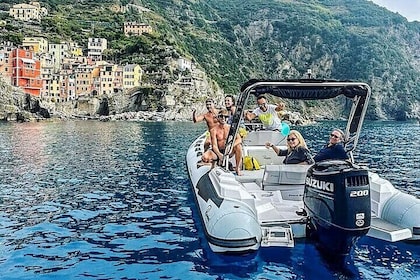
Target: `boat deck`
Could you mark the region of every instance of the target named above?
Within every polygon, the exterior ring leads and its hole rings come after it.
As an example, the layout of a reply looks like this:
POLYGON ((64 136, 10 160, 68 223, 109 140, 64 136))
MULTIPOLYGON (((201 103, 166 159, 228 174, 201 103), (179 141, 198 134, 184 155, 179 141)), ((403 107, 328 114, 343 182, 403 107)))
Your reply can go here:
MULTIPOLYGON (((306 216, 302 214, 304 206, 302 199, 298 200, 289 200, 283 198, 282 191, 273 189, 269 190, 264 190, 262 186, 263 178, 265 170, 263 169, 252 171, 244 170, 242 176, 235 176, 236 180, 241 183, 244 188, 255 198, 255 206, 258 214, 258 218, 261 224, 292 222, 306 222, 306 216)), ((300 193, 303 192, 303 186, 296 186, 296 193, 300 193)))

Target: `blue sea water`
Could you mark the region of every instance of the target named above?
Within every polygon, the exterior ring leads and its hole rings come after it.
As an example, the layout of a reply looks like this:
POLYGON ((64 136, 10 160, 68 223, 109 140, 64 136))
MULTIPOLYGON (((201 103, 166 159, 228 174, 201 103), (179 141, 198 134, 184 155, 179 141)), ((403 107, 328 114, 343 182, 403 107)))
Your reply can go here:
MULTIPOLYGON (((298 241, 294 248, 267 249, 245 256, 224 256, 213 254, 205 241, 190 187, 184 159, 189 144, 204 130, 205 126, 188 123, 164 122, 117 122, 68 121, 37 123, 0 123, 0 279, 324 279, 420 279, 420 244, 399 242, 388 243, 365 237, 359 240, 350 256, 340 265, 322 256, 311 242, 298 241)), ((415 123, 381 122, 367 122, 364 127, 355 158, 394 183, 396 187, 420 197, 420 140, 420 126, 415 123)), ((300 128, 313 152, 319 149, 325 142, 330 129, 344 123, 328 122, 300 128)))

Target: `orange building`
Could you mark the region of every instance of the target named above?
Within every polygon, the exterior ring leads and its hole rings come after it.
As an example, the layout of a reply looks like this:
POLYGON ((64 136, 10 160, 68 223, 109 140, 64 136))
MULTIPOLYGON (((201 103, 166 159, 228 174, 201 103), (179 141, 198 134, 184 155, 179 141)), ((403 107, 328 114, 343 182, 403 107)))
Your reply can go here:
POLYGON ((12 67, 13 68, 11 80, 13 85, 22 88, 24 92, 35 96, 39 96, 42 88, 43 87, 41 75, 41 64, 39 60, 35 60, 33 56, 33 52, 21 49, 13 49, 11 53, 12 67))

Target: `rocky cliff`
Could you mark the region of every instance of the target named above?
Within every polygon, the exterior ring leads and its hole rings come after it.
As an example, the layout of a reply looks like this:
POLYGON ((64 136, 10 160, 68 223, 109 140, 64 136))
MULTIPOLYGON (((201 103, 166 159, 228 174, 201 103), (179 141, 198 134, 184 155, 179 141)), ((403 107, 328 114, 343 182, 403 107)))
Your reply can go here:
POLYGON ((7 121, 31 121, 36 120, 45 119, 50 117, 49 111, 42 105, 39 99, 31 96, 22 92, 19 88, 13 87, 4 81, 0 75, 0 120, 7 121))

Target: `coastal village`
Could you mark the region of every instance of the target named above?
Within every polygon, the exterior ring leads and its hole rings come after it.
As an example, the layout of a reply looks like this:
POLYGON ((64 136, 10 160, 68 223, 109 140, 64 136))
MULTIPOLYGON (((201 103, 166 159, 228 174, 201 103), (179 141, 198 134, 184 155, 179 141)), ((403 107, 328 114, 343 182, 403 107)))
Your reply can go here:
MULTIPOLYGON (((6 83, 19 88, 25 93, 40 100, 53 111, 66 111, 65 104, 71 104, 67 107, 78 109, 72 115, 82 114, 87 115, 97 114, 103 100, 107 100, 125 96, 132 99, 141 87, 159 88, 156 95, 160 105, 159 111, 172 110, 180 110, 186 103, 195 101, 186 99, 185 93, 193 91, 197 93, 194 97, 212 95, 212 85, 209 85, 205 73, 198 69, 191 59, 180 57, 167 59, 167 64, 178 73, 175 81, 168 81, 167 74, 161 71, 149 72, 143 70, 140 64, 116 64, 104 60, 104 53, 107 49, 108 41, 104 38, 88 38, 87 49, 82 49, 77 43, 69 41, 63 41, 59 43, 53 43, 41 36, 23 38, 22 45, 17 46, 10 42, 0 42, 0 75, 6 83), (183 104, 178 104, 178 100, 182 100, 183 104)), ((30 2, 30 4, 15 4, 9 11, 10 16, 29 25, 35 22, 40 22, 44 16, 48 15, 48 10, 42 7, 39 2, 30 2)), ((136 98, 132 100, 126 100, 118 109, 116 104, 111 110, 114 114, 122 111, 145 111, 150 110, 151 106, 146 98, 140 100, 136 98), (130 110, 130 103, 136 103, 136 109, 130 110)), ((126 36, 140 36, 144 34, 154 32, 152 26, 146 23, 130 22, 125 22, 121 31, 126 36)), ((114 6, 115 12, 123 13, 128 9, 134 9, 140 13, 149 11, 145 8, 129 4, 129 6, 114 6)), ((106 104, 107 110, 113 105, 106 104)), ((0 30, 5 23, 0 22, 0 30)))

